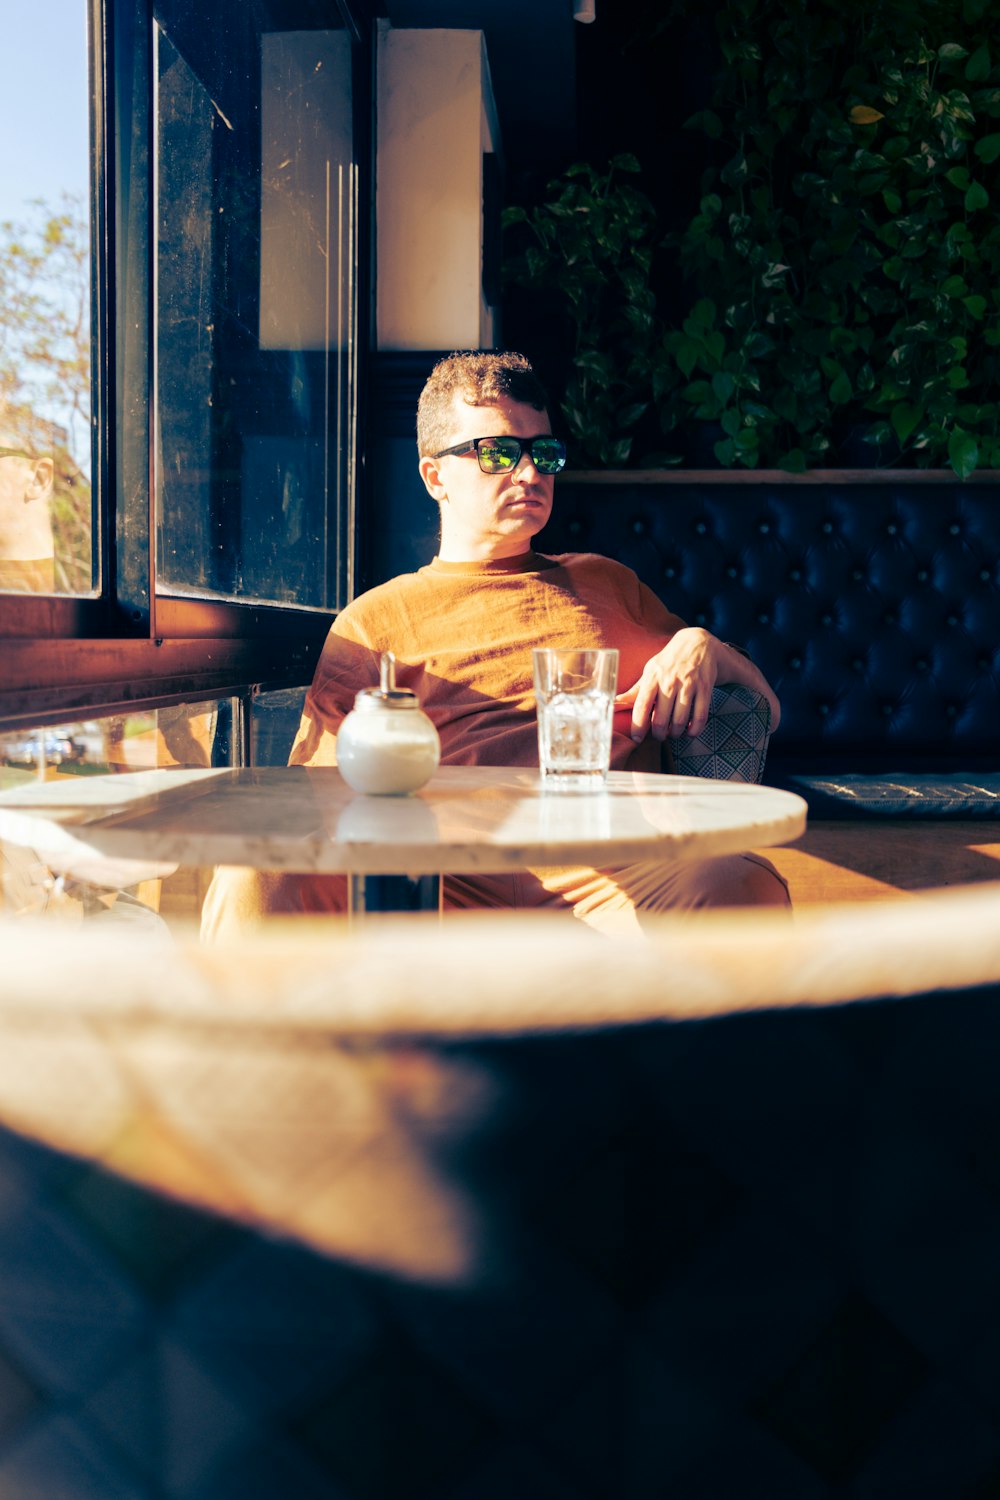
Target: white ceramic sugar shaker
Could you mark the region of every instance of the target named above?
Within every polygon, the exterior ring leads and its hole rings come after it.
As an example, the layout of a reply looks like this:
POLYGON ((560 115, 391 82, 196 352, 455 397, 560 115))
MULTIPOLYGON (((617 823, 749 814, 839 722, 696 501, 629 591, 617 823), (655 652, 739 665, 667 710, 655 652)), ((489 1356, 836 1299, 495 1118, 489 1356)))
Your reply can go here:
POLYGON ((379 687, 360 690, 356 695, 353 709, 342 722, 336 740, 337 763, 343 777, 356 792, 373 795, 403 795, 416 791, 430 779, 440 762, 440 738, 433 723, 420 707, 416 695, 410 690, 397 688, 395 682, 395 659, 392 651, 381 655, 379 687))

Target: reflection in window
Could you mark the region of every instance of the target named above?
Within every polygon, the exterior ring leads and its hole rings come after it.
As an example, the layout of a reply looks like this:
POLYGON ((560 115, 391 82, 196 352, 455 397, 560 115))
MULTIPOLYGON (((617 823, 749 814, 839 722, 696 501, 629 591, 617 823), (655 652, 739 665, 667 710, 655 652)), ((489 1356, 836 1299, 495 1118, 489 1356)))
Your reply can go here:
MULTIPOLYGON (((48 727, 36 727, 0 734, 0 796, 30 782, 134 772, 173 767, 229 767, 239 763, 239 705, 233 698, 175 705, 48 727)), ((159 916, 188 923, 196 921, 211 871, 181 866, 172 876, 148 879, 122 890, 79 881, 51 867, 38 851, 0 840, 0 914, 125 920, 133 922, 159 916)))
POLYGON ((4 64, 0 71, 0 111, 4 156, 0 184, 0 592, 86 594, 93 588, 91 453, 89 94, 86 0, 55 0, 47 7, 15 7, 4 18, 4 64), (30 61, 44 58, 44 85, 30 61))
POLYGON ((156 457, 158 574, 164 590, 330 609, 346 600, 354 446, 355 220, 356 174, 353 166, 350 39, 330 18, 331 6, 302 0, 293 7, 296 30, 287 30, 289 5, 226 0, 211 28, 195 0, 162 0, 156 31, 156 457))

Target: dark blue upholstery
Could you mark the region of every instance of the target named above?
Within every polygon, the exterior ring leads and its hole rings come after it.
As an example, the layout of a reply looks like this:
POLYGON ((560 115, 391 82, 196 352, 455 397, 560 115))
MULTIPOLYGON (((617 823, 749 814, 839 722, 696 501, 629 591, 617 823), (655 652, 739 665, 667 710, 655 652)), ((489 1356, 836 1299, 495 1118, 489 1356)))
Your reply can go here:
POLYGON ((541 551, 579 550, 606 553, 628 565, 680 615, 746 647, 780 695, 784 717, 769 750, 767 781, 781 781, 799 771, 836 775, 847 770, 898 775, 985 770, 996 766, 1000 739, 1000 590, 1000 507, 997 484, 922 481, 918 478, 865 482, 687 482, 678 474, 670 482, 594 483, 565 476, 558 482, 554 517, 537 542, 541 551))

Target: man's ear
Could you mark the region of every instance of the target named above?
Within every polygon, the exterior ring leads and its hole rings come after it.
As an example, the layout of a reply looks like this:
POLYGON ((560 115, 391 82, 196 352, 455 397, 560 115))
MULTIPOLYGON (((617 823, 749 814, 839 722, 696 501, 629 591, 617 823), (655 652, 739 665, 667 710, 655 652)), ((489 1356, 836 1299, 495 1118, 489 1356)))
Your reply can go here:
POLYGON ((441 476, 438 460, 428 456, 424 456, 419 461, 419 473, 427 490, 434 500, 439 503, 447 499, 447 491, 441 476))
POLYGON ((31 477, 25 490, 24 498, 26 503, 38 499, 47 499, 52 492, 54 481, 54 461, 48 457, 41 457, 34 461, 31 477))

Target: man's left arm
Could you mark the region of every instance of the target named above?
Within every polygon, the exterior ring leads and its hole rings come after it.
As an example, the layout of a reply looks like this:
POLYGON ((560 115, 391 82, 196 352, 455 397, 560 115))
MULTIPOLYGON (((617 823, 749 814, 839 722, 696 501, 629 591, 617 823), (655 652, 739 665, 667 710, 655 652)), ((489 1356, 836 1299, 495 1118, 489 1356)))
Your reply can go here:
POLYGON ((689 732, 697 736, 704 730, 709 714, 712 692, 717 684, 740 683, 762 694, 770 704, 772 732, 780 721, 780 702, 761 672, 745 654, 699 627, 684 627, 676 631, 661 650, 647 662, 638 681, 615 698, 618 707, 632 707, 632 738, 639 743, 650 733, 660 741, 689 732))

